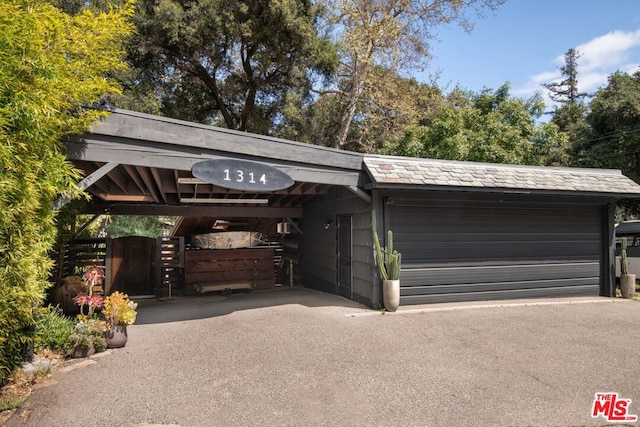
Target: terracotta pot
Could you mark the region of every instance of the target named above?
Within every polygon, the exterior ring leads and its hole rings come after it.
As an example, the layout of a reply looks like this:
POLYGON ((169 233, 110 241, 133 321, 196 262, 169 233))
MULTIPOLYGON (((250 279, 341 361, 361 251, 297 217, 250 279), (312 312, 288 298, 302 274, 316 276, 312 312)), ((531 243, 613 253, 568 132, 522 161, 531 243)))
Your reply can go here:
POLYGON ((631 299, 635 296, 636 280, 636 274, 621 274, 620 279, 620 287, 621 293, 624 298, 631 299))
POLYGON ((390 312, 394 312, 398 309, 400 302, 400 280, 383 280, 383 301, 385 310, 390 312))
POLYGON ((127 325, 114 325, 106 334, 107 348, 120 348, 125 346, 128 339, 127 330, 127 325))

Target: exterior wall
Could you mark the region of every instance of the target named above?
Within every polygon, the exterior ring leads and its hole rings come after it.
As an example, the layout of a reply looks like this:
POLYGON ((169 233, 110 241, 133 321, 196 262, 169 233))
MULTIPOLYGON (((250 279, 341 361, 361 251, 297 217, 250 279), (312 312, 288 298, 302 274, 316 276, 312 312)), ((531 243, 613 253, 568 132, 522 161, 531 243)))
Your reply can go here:
POLYGON ((604 294, 607 271, 606 249, 608 237, 603 224, 609 210, 605 201, 551 196, 439 192, 382 191, 378 195, 382 212, 379 216, 379 233, 393 228, 395 248, 402 253, 401 305, 424 303, 491 299, 604 294))
POLYGON ((373 281, 374 275, 371 224, 371 205, 343 187, 331 187, 327 193, 316 197, 304 206, 301 267, 302 285, 330 293, 337 293, 337 215, 352 214, 352 284, 353 300, 375 308, 379 308, 379 285, 373 281), (331 225, 325 230, 325 225, 330 221, 331 225))

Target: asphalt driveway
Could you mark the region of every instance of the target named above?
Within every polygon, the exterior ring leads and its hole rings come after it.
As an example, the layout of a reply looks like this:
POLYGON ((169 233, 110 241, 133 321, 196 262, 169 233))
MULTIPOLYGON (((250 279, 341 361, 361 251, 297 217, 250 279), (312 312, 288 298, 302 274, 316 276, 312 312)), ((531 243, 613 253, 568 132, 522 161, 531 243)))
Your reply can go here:
POLYGON ((534 304, 518 301, 489 304, 451 304, 403 308, 397 313, 383 315, 337 296, 296 288, 221 297, 216 295, 159 302, 141 301, 138 322, 130 327, 127 346, 55 373, 47 385, 36 390, 22 409, 7 422, 7 426, 135 426, 164 425, 191 426, 411 426, 606 425, 606 419, 590 417, 596 392, 616 392, 623 399, 631 399, 628 414, 640 415, 640 303, 609 299, 539 300, 534 304))

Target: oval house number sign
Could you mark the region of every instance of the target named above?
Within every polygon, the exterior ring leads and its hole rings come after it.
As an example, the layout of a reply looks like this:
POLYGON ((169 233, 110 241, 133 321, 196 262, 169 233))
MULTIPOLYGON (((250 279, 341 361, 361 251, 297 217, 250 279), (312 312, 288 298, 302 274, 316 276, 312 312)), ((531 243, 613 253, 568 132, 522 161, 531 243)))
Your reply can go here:
POLYGON ((262 191, 273 191, 285 189, 293 185, 294 181, 288 174, 268 165, 256 162, 232 159, 215 159, 202 161, 194 164, 192 168, 192 173, 194 177, 199 178, 207 182, 224 188, 237 190, 261 192, 262 191))

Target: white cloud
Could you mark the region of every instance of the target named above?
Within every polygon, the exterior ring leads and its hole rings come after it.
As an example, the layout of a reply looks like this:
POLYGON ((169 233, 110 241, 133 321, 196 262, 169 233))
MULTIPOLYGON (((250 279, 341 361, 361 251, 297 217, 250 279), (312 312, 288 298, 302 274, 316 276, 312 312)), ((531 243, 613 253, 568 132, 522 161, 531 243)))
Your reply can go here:
MULTIPOLYGON (((632 73, 639 70, 638 58, 640 54, 640 29, 633 31, 613 31, 593 39, 576 47, 580 55, 578 59, 578 80, 579 90, 583 92, 593 92, 607 83, 607 78, 613 73, 617 71, 632 73)), ((518 88, 514 88, 513 93, 522 96, 532 96, 535 92, 544 91, 541 84, 558 81, 562 78, 557 67, 564 65, 565 60, 563 52, 552 60, 555 65, 554 70, 544 71, 531 76, 525 84, 518 88)))
POLYGON ((613 65, 622 65, 628 58, 630 50, 640 45, 640 29, 632 32, 614 31, 602 36, 597 37, 590 41, 576 47, 576 49, 580 54, 580 58, 578 59, 579 71, 586 73, 597 70, 607 69, 611 69, 613 65))

